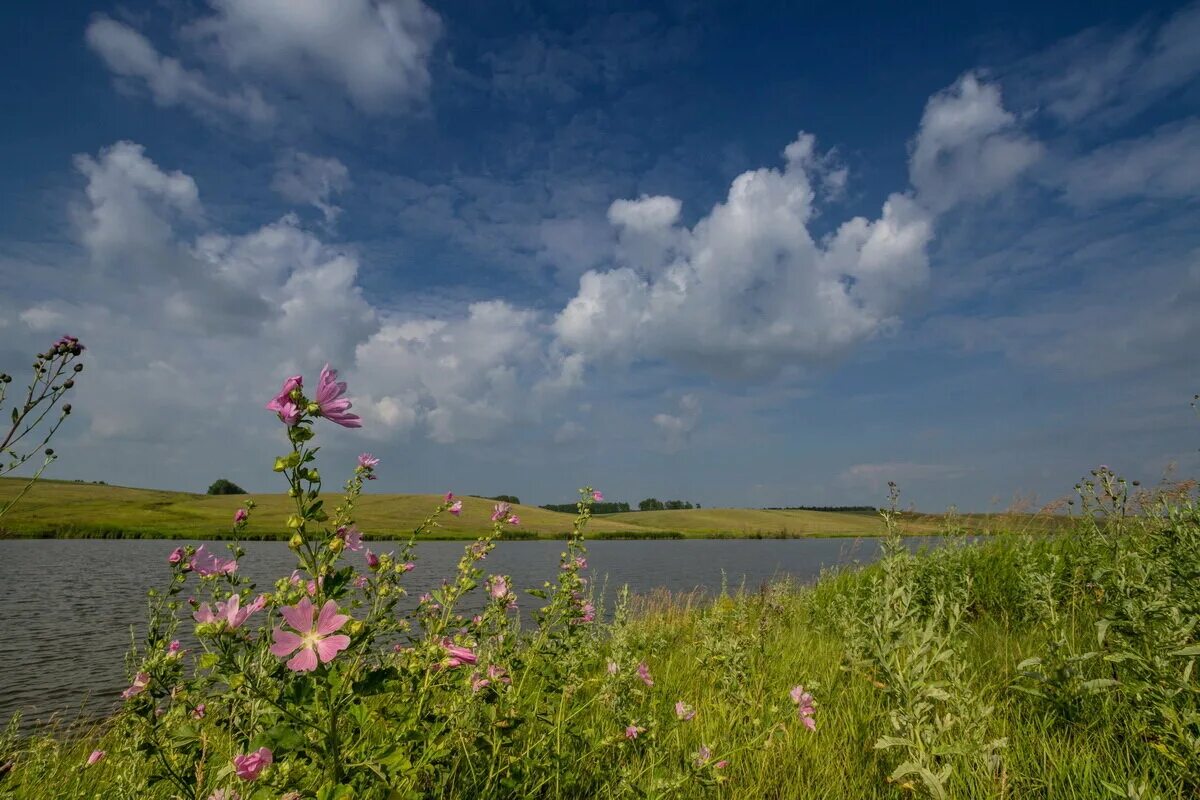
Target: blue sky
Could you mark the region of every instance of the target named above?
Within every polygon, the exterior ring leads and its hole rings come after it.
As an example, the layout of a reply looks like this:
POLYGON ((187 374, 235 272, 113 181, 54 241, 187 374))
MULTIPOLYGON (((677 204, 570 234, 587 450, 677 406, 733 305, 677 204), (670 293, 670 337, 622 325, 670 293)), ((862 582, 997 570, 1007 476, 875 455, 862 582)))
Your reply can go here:
POLYGON ((1200 5, 1139 3, 926 5, 424 3, 417 0, 171 0, 1 10, 0 133, 0 360, 14 367, 63 331, 88 342, 90 367, 59 445, 55 476, 198 490, 222 474, 252 489, 276 489, 268 464, 283 438, 263 404, 285 375, 339 366, 367 423, 361 432, 326 431, 327 474, 365 449, 384 458, 378 490, 514 493, 534 502, 562 502, 588 482, 615 498, 680 497, 711 505, 876 504, 893 478, 920 509, 984 509, 1056 498, 1099 462, 1151 483, 1173 464, 1185 475, 1197 469, 1196 358, 1200 277, 1200 5))

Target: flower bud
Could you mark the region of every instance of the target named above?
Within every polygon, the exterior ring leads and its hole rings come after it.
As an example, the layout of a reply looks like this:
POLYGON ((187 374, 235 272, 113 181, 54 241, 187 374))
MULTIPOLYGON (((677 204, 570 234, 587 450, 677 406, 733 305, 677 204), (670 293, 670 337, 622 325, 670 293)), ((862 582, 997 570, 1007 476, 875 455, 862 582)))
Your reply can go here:
POLYGON ((74 365, 73 370, 76 374, 82 371, 84 367, 83 363, 78 363, 74 365))
POLYGON ((294 550, 298 550, 303 544, 303 539, 298 532, 293 535, 289 541, 289 547, 294 550))
POLYGON ((340 537, 335 536, 328 542, 328 548, 335 553, 339 553, 343 550, 345 543, 340 537))
POLYGON ((63 383, 63 388, 68 389, 73 388, 74 384, 75 386, 73 379, 69 379, 63 383))

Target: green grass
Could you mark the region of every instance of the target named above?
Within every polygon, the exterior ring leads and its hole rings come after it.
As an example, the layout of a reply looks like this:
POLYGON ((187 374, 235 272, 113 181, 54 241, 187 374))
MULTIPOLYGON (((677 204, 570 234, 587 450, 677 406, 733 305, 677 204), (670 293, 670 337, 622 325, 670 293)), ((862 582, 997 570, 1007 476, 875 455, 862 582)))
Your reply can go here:
MULTIPOLYGON (((627 624, 596 627, 596 639, 584 642, 585 674, 572 693, 547 692, 536 659, 513 673, 513 706, 526 725, 511 732, 513 756, 499 759, 463 731, 441 744, 456 753, 434 776, 404 797, 575 797, 740 798, 879 800, 930 795, 921 784, 888 779, 900 759, 874 743, 890 732, 896 697, 883 690, 873 670, 850 666, 851 639, 837 619, 839 607, 858 608, 884 571, 878 566, 826 575, 814 588, 780 583, 767 591, 709 598, 658 593, 635 599, 627 624), (604 663, 616 650, 649 664, 656 685, 634 704, 637 721, 648 729, 633 743, 620 734, 629 718, 613 716, 612 703, 603 699, 604 663), (816 733, 797 726, 787 690, 801 682, 818 698, 816 733), (690 764, 702 743, 730 765, 722 771, 695 771, 690 764), (678 698, 698 709, 695 720, 680 723, 671 709, 678 698), (509 776, 510 782, 487 783, 494 768, 509 776)), ((982 769, 969 754, 944 758, 950 766, 946 798, 1054 798, 1088 800, 1114 796, 1107 787, 1146 783, 1145 799, 1195 797, 1159 750, 1155 732, 1145 727, 1139 701, 1118 692, 1093 697, 1079 719, 1065 719, 1049 705, 1011 688, 1022 680, 1018 664, 1029 655, 1045 655, 1050 628, 1028 612, 1030 564, 1060 563, 1061 612, 1080 649, 1091 646, 1098 609, 1084 578, 1072 588, 1072 563, 1092 555, 1071 537, 1037 538, 1002 536, 984 545, 949 548, 903 562, 903 585, 918 592, 957 594, 964 586, 967 621, 953 636, 953 657, 964 662, 963 680, 943 686, 953 696, 970 696, 992 709, 976 723, 1005 742, 995 766, 982 769)), ((16 768, 0 785, 0 797, 24 800, 53 796, 167 799, 168 787, 146 788, 146 762, 127 740, 128 732, 116 721, 92 727, 0 742, 0 756, 15 758, 16 768), (108 760, 86 770, 80 767, 93 746, 108 750, 108 760)), ((215 731, 204 768, 212 776, 237 751, 215 731)), ((901 649, 897 663, 911 662, 915 653, 901 649)), ((951 737, 969 736, 973 731, 951 727, 951 737)), ((482 702, 462 689, 468 706, 482 702)))
MULTIPOLYGON (((0 530, 10 536, 36 537, 209 539, 230 536, 232 513, 252 498, 258 506, 247 529, 246 538, 287 538, 282 524, 293 507, 285 494, 217 496, 48 480, 42 480, 0 522, 0 530)), ((802 511, 767 511, 751 509, 699 509, 695 510, 634 512, 594 517, 588 529, 593 538, 701 538, 726 537, 872 536, 884 533, 881 520, 863 515, 802 511)), ((442 499, 434 495, 368 494, 361 497, 356 510, 357 525, 374 538, 407 537, 442 499)), ((437 527, 422 538, 474 538, 488 526, 493 502, 482 498, 463 497, 464 509, 459 519, 444 513, 437 527)), ((531 506, 514 506, 522 525, 509 531, 514 537, 562 537, 570 530, 572 516, 531 506)), ((17 495, 25 481, 0 478, 0 505, 17 495)), ((929 533, 938 530, 934 517, 907 524, 906 533, 929 533)))

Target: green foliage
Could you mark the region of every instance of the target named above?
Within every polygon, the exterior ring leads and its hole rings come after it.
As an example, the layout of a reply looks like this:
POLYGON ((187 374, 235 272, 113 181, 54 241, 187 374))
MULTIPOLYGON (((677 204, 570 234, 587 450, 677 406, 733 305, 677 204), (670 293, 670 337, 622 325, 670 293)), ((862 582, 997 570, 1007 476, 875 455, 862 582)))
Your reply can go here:
POLYGON ((224 478, 219 478, 208 487, 207 495, 234 495, 247 494, 246 491, 236 484, 224 478))

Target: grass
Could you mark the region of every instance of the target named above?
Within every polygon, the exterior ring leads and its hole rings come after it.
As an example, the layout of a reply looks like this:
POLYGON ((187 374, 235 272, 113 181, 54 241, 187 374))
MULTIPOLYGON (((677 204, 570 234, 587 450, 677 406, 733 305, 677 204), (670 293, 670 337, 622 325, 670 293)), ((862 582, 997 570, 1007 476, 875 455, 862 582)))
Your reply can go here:
MULTIPOLYGON (((7 535, 24 537, 213 539, 229 536, 232 513, 250 498, 258 505, 244 538, 286 538, 282 524, 291 510, 291 501, 283 494, 219 496, 48 480, 42 480, 3 518, 1 530, 7 535)), ((732 537, 867 536, 883 534, 881 520, 861 515, 803 511, 769 511, 749 509, 701 509, 693 510, 637 512, 598 516, 588 526, 592 538, 709 538, 732 537)), ((358 525, 374 538, 406 537, 442 499, 435 495, 366 494, 361 499, 356 510, 358 525)), ((570 529, 573 516, 530 506, 514 506, 522 525, 507 532, 514 537, 562 538, 570 529)), ((465 496, 462 518, 443 515, 438 528, 422 538, 475 538, 491 512, 492 500, 465 496)), ((17 495, 25 481, 0 478, 0 505, 17 495)), ((908 533, 934 533, 939 527, 935 517, 916 519, 905 528, 908 533)))
MULTIPOLYGON (((507 734, 514 756, 499 755, 464 722, 436 746, 422 740, 413 747, 439 750, 439 768, 393 795, 382 789, 361 797, 834 798, 1059 798, 1077 800, 1194 797, 1197 764, 1173 765, 1141 697, 1118 689, 1079 697, 1078 715, 1066 716, 1052 700, 1057 687, 1043 684, 1040 697, 1013 690, 1027 681, 1023 659, 1046 655, 1048 643, 1067 632, 1067 646, 1079 652, 1095 647, 1095 620, 1115 612, 1091 581, 1126 580, 1093 572, 1097 547, 1116 540, 1072 535, 1042 538, 1004 534, 982 545, 955 546, 854 571, 830 572, 813 587, 782 582, 762 591, 707 598, 658 592, 634 599, 625 614, 578 645, 585 663, 567 693, 548 685, 545 668, 531 652, 514 673, 509 704, 490 705, 464 689, 466 702, 525 720, 507 734), (929 767, 947 769, 937 792, 917 778, 893 778, 906 754, 879 745, 882 736, 897 735, 896 718, 920 712, 912 697, 937 706, 916 731, 929 767), (619 658, 625 670, 644 659, 655 678, 652 691, 632 680, 614 697, 603 664, 619 658), (797 724, 788 689, 800 682, 817 697, 817 730, 811 733, 797 724), (931 619, 947 656, 923 663, 921 630, 931 619), (874 641, 861 635, 878 620, 900 612, 908 622, 874 641), (940 616, 938 597, 956 597, 963 615, 957 625, 940 616), (672 713, 677 698, 697 708, 696 719, 683 723, 672 713), (973 750, 985 738, 1004 742, 994 761, 973 750), (1049 606, 1037 605, 1038 573, 1049 575, 1049 606), (714 752, 709 766, 696 767, 694 755, 703 744, 714 752), (620 733, 633 720, 647 729, 633 742, 620 733), (869 653, 887 639, 894 650, 874 663, 869 653), (903 676, 902 692, 886 685, 885 675, 903 676), (945 680, 947 664, 957 664, 957 680, 945 680)), ((168 787, 146 788, 148 763, 128 740, 128 731, 116 720, 92 727, 0 742, 0 761, 11 756, 17 766, 0 784, 0 797, 22 800, 52 796, 168 798, 168 787), (108 750, 108 759, 93 767, 80 767, 94 746, 108 750)), ((238 749, 213 730, 204 774, 215 773, 238 749)), ((1137 541, 1136 532, 1103 559, 1128 560, 1163 543, 1137 541)), ((1169 589, 1174 603, 1192 603, 1195 586, 1169 589)), ((1150 591, 1144 586, 1110 601, 1118 605, 1150 591)), ((1193 508, 1187 523, 1193 542, 1200 518, 1193 508)), ((1187 539, 1167 545, 1192 552, 1187 539)))

